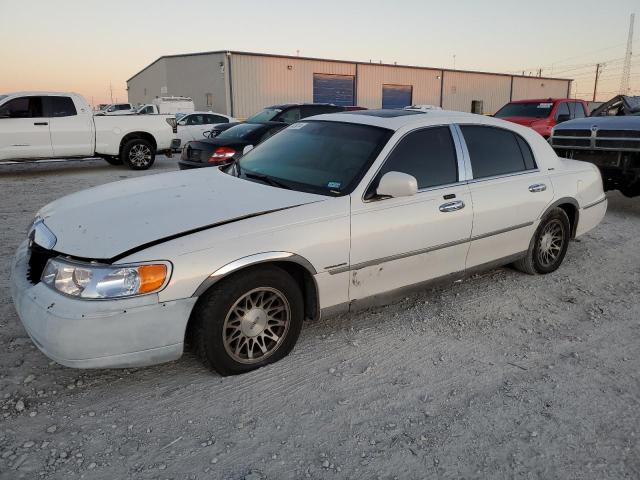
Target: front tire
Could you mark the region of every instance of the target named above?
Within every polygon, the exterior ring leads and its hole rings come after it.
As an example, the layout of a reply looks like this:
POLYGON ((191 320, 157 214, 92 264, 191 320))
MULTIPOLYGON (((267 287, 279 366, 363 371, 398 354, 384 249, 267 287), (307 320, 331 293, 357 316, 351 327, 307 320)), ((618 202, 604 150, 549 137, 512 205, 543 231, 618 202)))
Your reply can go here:
POLYGON ((280 360, 292 350, 300 333, 304 316, 303 297, 299 286, 287 272, 276 266, 261 266, 234 275, 214 286, 201 297, 193 312, 194 330, 192 339, 196 352, 206 365, 224 376, 244 373, 280 360))
POLYGON ((530 245, 525 257, 517 261, 513 264, 515 268, 525 273, 533 275, 550 273, 558 269, 565 257, 569 241, 571 234, 569 218, 564 210, 560 208, 554 208, 542 219, 530 243, 530 245))
POLYGON ((148 141, 140 138, 129 140, 123 147, 121 153, 121 159, 131 170, 145 170, 150 168, 153 164, 155 160, 155 150, 152 144, 148 141))

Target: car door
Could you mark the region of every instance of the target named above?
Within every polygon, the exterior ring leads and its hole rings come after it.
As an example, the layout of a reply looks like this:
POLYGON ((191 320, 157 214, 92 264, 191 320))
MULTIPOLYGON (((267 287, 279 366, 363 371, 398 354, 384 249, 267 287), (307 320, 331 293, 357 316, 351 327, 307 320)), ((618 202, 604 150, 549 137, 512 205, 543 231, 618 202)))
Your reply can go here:
POLYGON ((357 300, 450 274, 463 271, 472 228, 473 209, 468 188, 465 182, 465 171, 459 141, 449 126, 434 126, 411 131, 401 138, 387 158, 363 197, 352 198, 350 272, 351 276, 349 290, 350 300, 357 300), (382 175, 393 170, 415 176, 419 191, 413 196, 394 198, 379 198, 374 194, 382 175))
POLYGON ((53 154, 58 157, 67 157, 89 156, 93 154, 93 134, 91 114, 79 105, 80 111, 78 111, 72 98, 68 96, 47 96, 43 98, 45 110, 48 117, 53 154))
POLYGON ((49 119, 44 116, 43 107, 43 101, 41 96, 22 96, 7 101, 0 108, 0 159, 26 159, 51 157, 53 153, 49 128, 49 119))
POLYGON ((195 114, 186 115, 179 120, 177 127, 177 132, 176 136, 181 140, 181 144, 184 145, 186 142, 193 141, 195 138, 192 131, 194 126, 197 122, 197 118, 190 118, 195 116, 195 114))
POLYGON ((470 162, 472 179, 468 182, 474 210, 474 215, 470 249, 467 258, 467 269, 519 254, 527 250, 536 227, 538 218, 553 198, 553 189, 548 174, 538 169, 532 149, 524 138, 511 130, 485 125, 460 125, 459 127, 470 162))

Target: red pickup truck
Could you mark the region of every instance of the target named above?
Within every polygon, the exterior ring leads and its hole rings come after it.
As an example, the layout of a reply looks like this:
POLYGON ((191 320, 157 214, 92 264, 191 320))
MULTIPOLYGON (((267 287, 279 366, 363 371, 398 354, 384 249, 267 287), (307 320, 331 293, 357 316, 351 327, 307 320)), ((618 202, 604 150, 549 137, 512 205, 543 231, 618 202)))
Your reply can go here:
POLYGON ((520 100, 511 102, 502 107, 494 116, 509 121, 529 127, 541 134, 545 138, 549 138, 553 127, 557 124, 565 121, 589 116, 589 110, 587 102, 581 100, 564 98, 558 99, 542 99, 520 100))

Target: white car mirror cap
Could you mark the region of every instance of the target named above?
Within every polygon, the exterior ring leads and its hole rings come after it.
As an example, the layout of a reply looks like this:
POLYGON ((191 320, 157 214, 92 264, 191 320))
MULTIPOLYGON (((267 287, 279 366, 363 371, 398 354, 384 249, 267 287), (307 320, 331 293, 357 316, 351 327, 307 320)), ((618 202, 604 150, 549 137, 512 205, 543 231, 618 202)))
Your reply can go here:
POLYGON ((244 147, 243 151, 243 155, 245 155, 252 150, 253 150, 254 146, 252 145, 248 145, 244 147))
POLYGON ((376 193, 380 196, 393 197, 403 197, 415 195, 417 192, 417 181, 414 176, 404 173, 395 171, 391 171, 384 174, 380 180, 376 193))
POLYGON ((177 124, 181 126, 182 126, 186 125, 186 121, 179 121, 177 124))

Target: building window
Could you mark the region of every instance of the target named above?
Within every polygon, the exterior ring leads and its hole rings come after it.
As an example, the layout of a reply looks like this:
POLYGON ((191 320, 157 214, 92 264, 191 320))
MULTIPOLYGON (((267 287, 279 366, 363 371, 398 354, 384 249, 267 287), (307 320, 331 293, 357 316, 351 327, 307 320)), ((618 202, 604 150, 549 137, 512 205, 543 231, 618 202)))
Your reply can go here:
POLYGON ((212 107, 213 105, 213 96, 211 93, 207 93, 206 96, 206 106, 208 107, 212 107))

